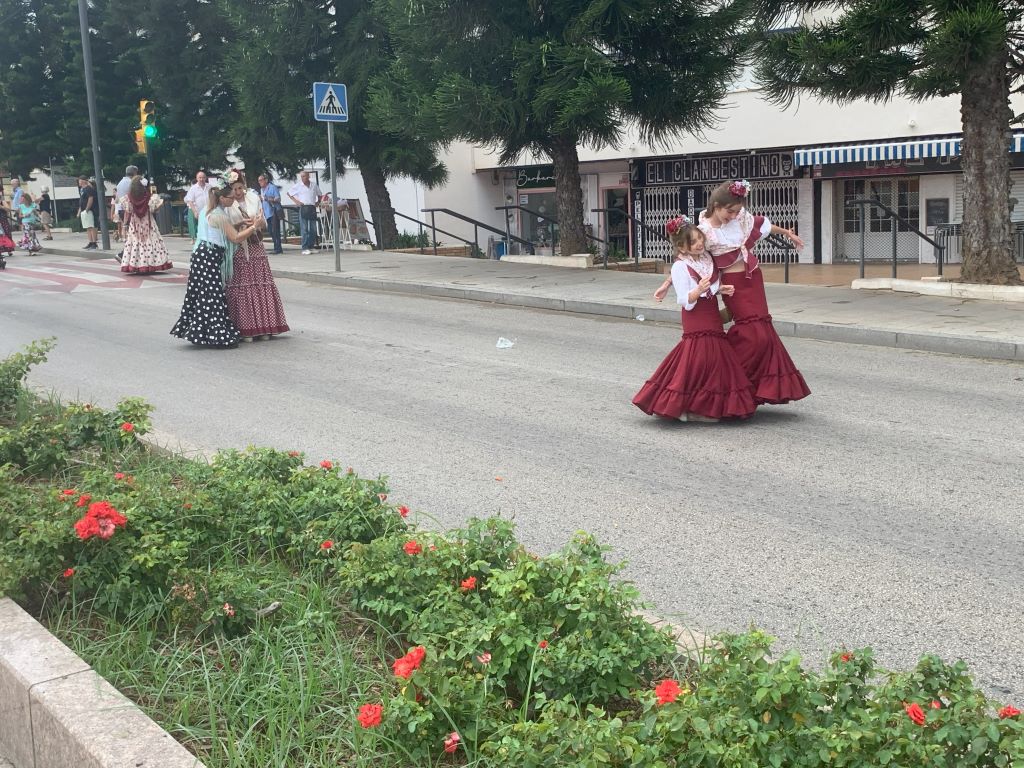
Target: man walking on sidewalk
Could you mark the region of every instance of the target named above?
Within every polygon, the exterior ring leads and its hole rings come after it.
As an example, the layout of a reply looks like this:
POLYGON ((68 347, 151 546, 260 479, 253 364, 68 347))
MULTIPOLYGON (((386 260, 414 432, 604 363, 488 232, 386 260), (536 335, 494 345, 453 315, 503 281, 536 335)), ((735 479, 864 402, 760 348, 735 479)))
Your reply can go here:
POLYGON ((310 182, 310 175, 308 171, 301 171, 300 176, 300 181, 291 187, 287 193, 290 198, 299 208, 300 229, 302 254, 309 255, 315 245, 316 238, 317 204, 321 196, 320 190, 315 182, 310 182))
POLYGON ((274 254, 283 254, 281 238, 282 215, 283 209, 281 205, 280 191, 278 187, 270 182, 265 174, 261 174, 258 178, 263 212, 272 238, 274 254))
POLYGON ((98 248, 97 240, 96 219, 97 193, 87 176, 79 176, 78 185, 80 189, 80 201, 79 214, 82 226, 87 234, 88 242, 84 249, 89 250, 98 248))
POLYGON ((111 202, 112 219, 117 223, 117 240, 122 241, 125 235, 124 228, 124 211, 122 202, 123 198, 127 196, 130 189, 132 178, 139 173, 137 166, 130 165, 126 167, 124 176, 117 184, 113 200, 111 202))
POLYGON ((206 173, 200 169, 195 176, 196 182, 188 191, 184 198, 188 211, 188 228, 190 237, 194 242, 196 238, 198 217, 207 204, 209 186, 206 173))

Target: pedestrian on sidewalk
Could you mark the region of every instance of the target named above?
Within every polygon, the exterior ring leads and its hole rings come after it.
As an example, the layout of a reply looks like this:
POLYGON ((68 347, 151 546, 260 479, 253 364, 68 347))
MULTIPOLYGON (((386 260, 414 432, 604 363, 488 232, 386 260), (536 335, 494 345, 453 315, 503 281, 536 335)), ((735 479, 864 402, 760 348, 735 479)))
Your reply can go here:
POLYGON ((787 237, 800 250, 804 243, 795 233, 772 224, 767 217, 753 214, 745 208, 751 184, 747 180, 726 181, 711 192, 706 209, 700 213, 699 227, 706 236, 708 249, 717 267, 722 273, 722 284, 736 288, 731 295, 722 294, 734 322, 728 333, 728 338, 755 389, 755 399, 758 404, 780 404, 801 399, 811 392, 786 350, 773 326, 767 305, 763 276, 753 249, 760 239, 771 234, 787 237))
POLYGON ((705 236, 686 216, 679 216, 665 225, 671 241, 677 252, 672 268, 672 281, 682 312, 683 336, 631 402, 646 413, 684 421, 717 421, 724 418, 749 418, 756 409, 754 390, 726 336, 719 313, 718 294, 732 295, 735 289, 721 283, 720 273, 705 248, 705 236))
POLYGON ((258 179, 263 212, 273 244, 273 254, 282 254, 281 227, 282 229, 283 208, 281 202, 281 194, 279 188, 268 180, 266 174, 261 174, 258 179))
POLYGON ((184 197, 184 201, 188 209, 187 224, 190 238, 195 242, 197 237, 197 225, 200 212, 207 206, 211 187, 208 182, 206 173, 201 170, 196 173, 195 182, 189 189, 184 197))
POLYGON ((16 227, 20 226, 20 217, 19 208, 24 190, 21 186, 21 179, 16 176, 11 178, 11 207, 13 215, 12 222, 12 226, 16 227))
POLYGON ((170 269, 173 265, 161 234, 152 214, 163 204, 163 200, 144 177, 137 175, 130 182, 128 192, 120 201, 124 219, 124 246, 121 256, 121 272, 149 274, 170 269))
POLYGON ((42 247, 36 235, 36 229, 39 223, 38 212, 38 206, 29 193, 24 190, 19 207, 19 215, 21 220, 23 235, 19 243, 19 247, 24 249, 29 253, 35 253, 41 251, 42 247))
POLYGON ((233 204, 234 200, 229 186, 219 187, 211 186, 205 206, 201 207, 197 221, 197 240, 192 253, 185 297, 180 316, 170 333, 195 345, 214 348, 233 348, 238 346, 240 335, 229 315, 225 291, 225 281, 230 273, 232 252, 236 245, 255 232, 254 226, 237 233, 224 208, 233 204))
POLYGON ((49 187, 44 187, 41 192, 39 203, 39 218, 40 224, 44 232, 44 240, 53 240, 51 227, 54 220, 54 203, 49 194, 49 187))
POLYGON ((301 245, 303 255, 310 255, 316 243, 317 209, 317 204, 322 194, 316 183, 310 181, 310 173, 304 170, 300 174, 300 180, 289 189, 287 194, 294 204, 299 206, 301 245))
POLYGON ((228 176, 235 205, 227 210, 236 227, 255 227, 253 234, 247 237, 234 251, 231 276, 227 282, 226 291, 229 313, 243 340, 249 342, 259 338, 265 340, 289 330, 280 296, 273 278, 262 237, 262 231, 266 226, 260 199, 255 193, 247 193, 244 173, 233 169, 228 176))
POLYGON ((78 184, 80 191, 79 217, 83 228, 87 235, 88 241, 84 249, 89 250, 98 249, 96 228, 97 224, 97 194, 88 177, 83 175, 79 177, 78 184))
POLYGON ((111 218, 117 225, 116 239, 122 242, 125 238, 125 215, 124 200, 128 196, 133 178, 140 174, 136 165, 128 165, 125 170, 125 174, 116 186, 114 195, 111 201, 111 218))

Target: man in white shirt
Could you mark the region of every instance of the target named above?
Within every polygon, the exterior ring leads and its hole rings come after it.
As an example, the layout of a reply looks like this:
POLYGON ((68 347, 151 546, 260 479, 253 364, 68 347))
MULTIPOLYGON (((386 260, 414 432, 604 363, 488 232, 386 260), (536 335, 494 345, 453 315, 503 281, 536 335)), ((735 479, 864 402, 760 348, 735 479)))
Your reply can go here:
POLYGON ((111 217, 118 225, 117 240, 124 240, 123 205, 121 201, 129 193, 132 178, 138 174, 138 168, 132 164, 126 167, 124 177, 117 183, 114 197, 111 201, 111 217))
POLYGON ((299 214, 302 255, 309 255, 315 244, 316 236, 317 204, 321 197, 321 192, 316 183, 310 181, 310 175, 308 171, 301 171, 300 180, 286 192, 295 205, 299 206, 299 214))
POLYGON ((205 172, 201 170, 196 173, 196 183, 189 189, 184 198, 184 202, 188 208, 188 226, 190 237, 194 242, 196 236, 198 217, 207 204, 209 186, 205 172))

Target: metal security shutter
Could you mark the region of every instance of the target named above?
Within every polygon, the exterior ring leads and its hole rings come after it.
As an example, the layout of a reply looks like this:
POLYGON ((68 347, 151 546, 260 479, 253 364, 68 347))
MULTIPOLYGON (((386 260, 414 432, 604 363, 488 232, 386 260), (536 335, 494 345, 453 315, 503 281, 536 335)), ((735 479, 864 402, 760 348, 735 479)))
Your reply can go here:
MULTIPOLYGON (((1017 222, 1024 222, 1024 170, 1011 170, 1011 187, 1010 196, 1017 199, 1017 203, 1011 214, 1011 220, 1017 222)), ((955 200, 954 223, 963 223, 964 182, 962 173, 955 178, 955 200)))
MULTIPOLYGON (((791 229, 799 234, 798 180, 788 180, 753 181, 749 202, 749 209, 756 214, 767 216, 772 223, 782 228, 791 229)), ((643 193, 645 223, 659 231, 664 231, 665 223, 681 213, 697 217, 706 204, 707 197, 718 184, 709 184, 701 186, 701 197, 692 201, 683 199, 681 187, 646 187, 643 193)), ((647 239, 646 250, 642 258, 656 258, 670 263, 675 256, 669 242, 651 236, 647 239)), ((759 261, 766 263, 783 263, 785 250, 767 243, 762 243, 756 248, 759 261)), ((791 263, 798 260, 798 252, 790 251, 791 263)))

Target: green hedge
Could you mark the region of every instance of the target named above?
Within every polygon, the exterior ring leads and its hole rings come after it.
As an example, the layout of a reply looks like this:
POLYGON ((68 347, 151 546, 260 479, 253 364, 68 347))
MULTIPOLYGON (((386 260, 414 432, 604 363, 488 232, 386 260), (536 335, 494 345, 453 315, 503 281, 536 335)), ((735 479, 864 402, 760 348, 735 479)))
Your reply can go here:
MULTIPOLYGON (((361 759, 383 765, 435 765, 446 759, 479 766, 635 766, 760 768, 764 766, 1024 766, 1024 722, 1013 707, 998 707, 975 688, 964 665, 925 655, 912 672, 890 672, 876 667, 870 649, 837 651, 822 671, 805 670, 797 654, 771 655, 771 639, 759 632, 721 636, 695 660, 678 654, 669 635, 639 619, 640 597, 593 538, 581 532, 559 552, 539 558, 520 546, 509 521, 472 519, 463 529, 440 532, 415 527, 406 508, 389 503, 385 479, 365 479, 326 460, 308 467, 299 453, 254 448, 219 453, 209 464, 152 456, 138 441, 149 427, 147 404, 130 398, 109 412, 86 404, 42 403, 21 388, 30 367, 43 361, 52 342, 42 342, 0 364, 0 591, 58 622, 89 605, 91 620, 151 616, 154 643, 185 634, 246 644, 264 639, 280 623, 297 626, 328 618, 288 614, 296 605, 272 614, 275 593, 260 575, 268 570, 345 593, 348 603, 333 620, 370 628, 393 641, 392 664, 380 686, 318 693, 327 712, 338 695, 362 709, 350 732, 361 759), (353 609, 363 618, 347 619, 344 610, 353 609)), ((323 765, 337 763, 326 748, 323 765)))

